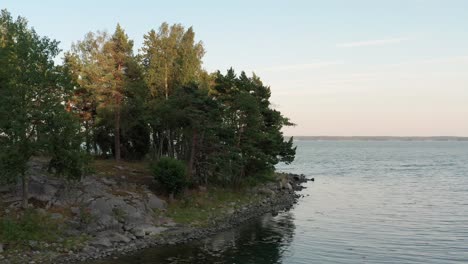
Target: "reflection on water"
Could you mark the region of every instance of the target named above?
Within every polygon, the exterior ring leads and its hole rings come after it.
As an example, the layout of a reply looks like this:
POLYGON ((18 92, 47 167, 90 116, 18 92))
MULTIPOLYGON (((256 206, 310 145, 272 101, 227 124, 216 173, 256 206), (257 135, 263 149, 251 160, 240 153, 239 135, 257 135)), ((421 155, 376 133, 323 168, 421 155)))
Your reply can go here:
POLYGON ((146 250, 135 255, 101 263, 136 263, 140 264, 159 263, 292 263, 296 264, 327 263, 358 264, 364 263, 459 264, 468 262, 468 142, 425 142, 300 141, 296 161, 290 166, 279 166, 280 170, 305 174, 309 177, 315 177, 316 181, 307 183, 308 188, 302 191, 306 196, 293 208, 274 217, 269 215, 238 228, 204 240, 185 245, 146 250))
POLYGON ((283 250, 288 247, 293 239, 294 233, 294 222, 291 213, 285 212, 277 216, 273 216, 269 214, 242 225, 242 227, 224 232, 212 237, 185 245, 168 246, 155 249, 150 249, 144 250, 135 255, 123 257, 117 260, 108 260, 95 262, 100 264, 117 263, 127 263, 131 264, 150 263, 220 263, 260 264, 282 263, 283 250))

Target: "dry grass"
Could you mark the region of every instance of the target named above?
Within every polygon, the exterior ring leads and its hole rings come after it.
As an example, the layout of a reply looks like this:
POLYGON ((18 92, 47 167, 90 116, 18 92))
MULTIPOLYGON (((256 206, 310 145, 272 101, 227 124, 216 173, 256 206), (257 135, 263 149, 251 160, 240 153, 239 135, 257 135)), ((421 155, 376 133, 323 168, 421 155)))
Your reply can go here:
POLYGON ((118 162, 114 160, 108 159, 105 160, 101 159, 95 159, 92 165, 95 171, 97 176, 112 178, 119 177, 118 181, 121 181, 123 176, 125 181, 129 183, 137 184, 142 185, 151 185, 153 178, 150 171, 148 162, 139 161, 137 162, 120 161, 118 162))
POLYGON ((195 226, 203 226, 208 224, 215 219, 226 216, 226 212, 239 208, 263 198, 258 195, 253 195, 246 190, 236 190, 228 188, 219 188, 211 187, 207 191, 199 192, 194 192, 187 194, 182 198, 169 204, 167 211, 167 216, 171 217, 175 222, 183 224, 189 224, 195 226))

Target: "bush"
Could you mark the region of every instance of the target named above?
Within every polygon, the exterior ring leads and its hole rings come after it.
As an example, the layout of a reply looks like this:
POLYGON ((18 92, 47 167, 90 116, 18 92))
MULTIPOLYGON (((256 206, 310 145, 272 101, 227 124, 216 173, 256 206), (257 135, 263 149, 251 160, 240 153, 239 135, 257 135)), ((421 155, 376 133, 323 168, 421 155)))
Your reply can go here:
POLYGON ((172 194, 176 194, 180 192, 188 183, 186 179, 186 167, 184 163, 176 159, 171 158, 167 157, 163 157, 156 163, 152 167, 152 171, 155 178, 168 192, 172 194))

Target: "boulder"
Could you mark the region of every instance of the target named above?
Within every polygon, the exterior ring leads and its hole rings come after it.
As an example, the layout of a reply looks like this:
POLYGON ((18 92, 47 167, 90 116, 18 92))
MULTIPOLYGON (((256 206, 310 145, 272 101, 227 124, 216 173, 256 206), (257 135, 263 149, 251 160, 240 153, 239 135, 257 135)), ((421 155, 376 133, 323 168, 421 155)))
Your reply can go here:
POLYGON ((45 179, 42 179, 38 177, 32 177, 29 183, 29 197, 45 203, 50 202, 51 202, 57 193, 59 188, 47 182, 46 184, 45 179))
POLYGON ((146 204, 148 208, 154 210, 154 209, 161 210, 165 209, 167 204, 165 201, 159 198, 153 194, 152 193, 148 193, 147 195, 146 204))
POLYGON ((115 180, 110 179, 106 178, 101 178, 101 181, 105 184, 109 186, 113 186, 117 184, 116 183, 115 180))
POLYGON ((131 239, 125 235, 122 234, 118 232, 112 231, 105 231, 98 233, 96 237, 99 239, 102 238, 107 239, 112 243, 127 243, 131 241, 131 239))
POLYGON ((72 214, 77 216, 80 215, 81 210, 79 209, 81 208, 75 207, 71 207, 70 210, 72 214))
POLYGON ((3 248, 3 244, 0 243, 0 254, 3 253, 4 249, 3 248))
POLYGON ((95 200, 89 205, 90 213, 99 217, 103 215, 111 215, 113 211, 113 207, 111 202, 108 201, 108 199, 103 198, 99 198, 95 200))
POLYGON ((130 232, 138 238, 140 238, 146 236, 151 236, 159 234, 163 232, 168 229, 165 227, 158 227, 151 225, 141 225, 130 230, 130 232))
POLYGON ((275 194, 276 193, 272 190, 268 188, 267 188, 263 187, 265 188, 260 188, 258 189, 258 193, 261 194, 270 196, 274 196, 275 194))
POLYGON ((102 248, 107 248, 112 246, 112 244, 108 237, 95 237, 97 238, 90 242, 91 247, 92 246, 102 248))

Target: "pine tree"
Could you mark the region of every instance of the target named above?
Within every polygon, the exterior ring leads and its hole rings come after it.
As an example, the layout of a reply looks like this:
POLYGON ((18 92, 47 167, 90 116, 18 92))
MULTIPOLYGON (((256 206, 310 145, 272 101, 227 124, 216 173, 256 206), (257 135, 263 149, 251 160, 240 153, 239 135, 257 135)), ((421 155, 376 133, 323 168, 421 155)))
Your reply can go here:
MULTIPOLYGON (((133 54, 133 41, 129 39, 119 24, 118 24, 114 33, 110 41, 106 45, 104 50, 110 55, 111 59, 110 61, 113 65, 111 74, 113 78, 112 86, 110 87, 111 101, 109 104, 112 108, 115 117, 114 126, 114 137, 115 145, 114 149, 115 159, 118 161, 121 157, 121 113, 124 96, 125 77, 129 61, 133 54)), ((107 94, 107 91, 103 92, 107 94)))
MULTIPOLYGON (((108 145, 108 139, 113 138, 113 152, 116 160, 121 160, 122 136, 122 112, 125 108, 126 96, 126 87, 129 81, 128 74, 130 64, 135 65, 135 59, 133 55, 133 41, 129 39, 122 27, 118 24, 113 35, 109 37, 105 32, 88 33, 83 41, 78 42, 66 56, 66 64, 73 69, 75 79, 78 84, 75 94, 74 107, 78 109, 82 114, 82 121, 88 132, 87 135, 93 134, 93 143, 99 146, 100 150, 106 153, 112 147, 108 145), (112 122, 110 119, 112 115, 112 122)), ((87 145, 89 149, 90 140, 88 135, 87 145)), ((94 151, 97 152, 97 146, 94 151)))

